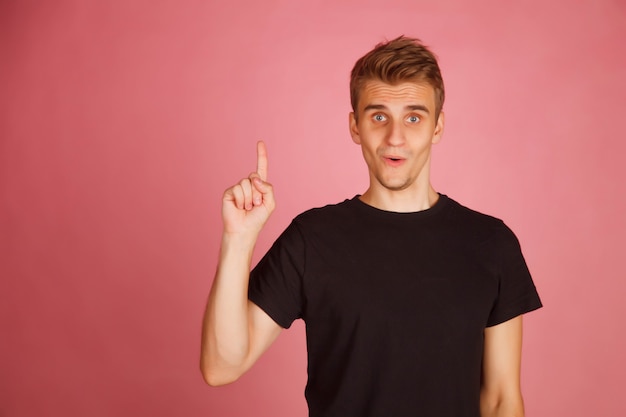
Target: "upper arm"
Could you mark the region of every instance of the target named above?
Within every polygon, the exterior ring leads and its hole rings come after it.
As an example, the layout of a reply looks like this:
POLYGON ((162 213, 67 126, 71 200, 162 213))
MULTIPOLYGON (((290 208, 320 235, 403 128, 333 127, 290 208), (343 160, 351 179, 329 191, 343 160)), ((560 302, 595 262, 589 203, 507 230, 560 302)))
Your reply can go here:
POLYGON ((225 332, 222 336, 230 340, 235 339, 237 343, 220 345, 215 334, 203 329, 203 343, 201 359, 201 370, 207 384, 214 386, 218 386, 234 382, 252 367, 259 358, 271 345, 275 341, 282 329, 277 323, 272 320, 268 314, 255 304, 248 300, 246 306, 246 323, 247 329, 243 327, 247 333, 245 339, 240 339, 234 330, 236 326, 233 322, 223 325, 225 332), (227 352, 230 356, 226 357, 219 352, 227 352), (233 354, 233 350, 238 352, 233 354))
POLYGON ((271 345, 275 341, 282 329, 269 315, 252 301, 248 301, 248 317, 249 333, 250 337, 249 342, 249 352, 243 367, 243 372, 247 371, 271 345))
POLYGON ((496 411, 508 410, 506 415, 515 416, 523 416, 523 404, 520 385, 520 376, 522 341, 522 315, 502 323, 485 329, 484 334, 483 373, 481 392, 481 411, 483 416, 498 415, 496 411))

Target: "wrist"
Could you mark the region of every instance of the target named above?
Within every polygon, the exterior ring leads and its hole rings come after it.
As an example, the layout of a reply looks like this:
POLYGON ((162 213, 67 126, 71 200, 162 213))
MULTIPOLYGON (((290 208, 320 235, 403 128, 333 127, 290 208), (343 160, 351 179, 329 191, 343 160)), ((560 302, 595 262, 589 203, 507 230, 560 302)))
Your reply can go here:
POLYGON ((257 232, 230 232, 224 231, 222 234, 222 239, 221 244, 223 248, 228 247, 239 248, 243 250, 253 250, 259 233, 257 232))

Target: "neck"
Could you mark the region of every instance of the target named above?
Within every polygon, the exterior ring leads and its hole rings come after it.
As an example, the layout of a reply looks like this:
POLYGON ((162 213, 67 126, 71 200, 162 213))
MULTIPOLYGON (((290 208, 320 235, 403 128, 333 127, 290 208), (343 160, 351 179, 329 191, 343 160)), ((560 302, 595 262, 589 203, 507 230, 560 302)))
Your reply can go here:
POLYGON ((387 211, 408 213, 409 212, 415 212, 425 210, 430 208, 439 200, 439 195, 429 183, 427 187, 422 188, 415 190, 390 190, 386 189, 382 190, 377 190, 371 186, 359 199, 369 205, 376 208, 387 211))

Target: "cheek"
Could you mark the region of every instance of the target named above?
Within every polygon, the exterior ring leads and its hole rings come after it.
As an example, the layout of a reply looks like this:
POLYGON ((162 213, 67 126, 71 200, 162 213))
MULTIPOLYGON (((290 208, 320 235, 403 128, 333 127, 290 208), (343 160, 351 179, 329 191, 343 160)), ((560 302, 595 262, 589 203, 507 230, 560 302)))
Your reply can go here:
POLYGON ((432 141, 433 137, 433 130, 428 126, 420 126, 411 130, 410 136, 415 143, 419 143, 421 147, 429 145, 432 141))
POLYGON ((381 124, 379 125, 365 124, 361 130, 362 135, 361 136, 365 139, 363 140, 373 144, 377 143, 385 137, 390 126, 381 124))
POLYGON ((361 149, 364 159, 369 166, 372 162, 376 160, 377 151, 377 147, 368 142, 362 142, 361 145, 361 149))
POLYGON ((381 141, 379 139, 379 135, 374 134, 371 132, 365 136, 361 136, 361 145, 364 152, 372 153, 376 153, 377 149, 380 145, 381 141))

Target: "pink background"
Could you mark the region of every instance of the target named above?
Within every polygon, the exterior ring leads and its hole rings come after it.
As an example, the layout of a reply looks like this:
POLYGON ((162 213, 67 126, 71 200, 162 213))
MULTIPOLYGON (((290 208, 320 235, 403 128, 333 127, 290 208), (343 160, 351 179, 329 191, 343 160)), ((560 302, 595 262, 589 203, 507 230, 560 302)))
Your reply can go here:
POLYGON ((283 335, 252 371, 235 384, 220 388, 205 387, 198 369, 200 320, 215 268, 221 227, 219 210, 222 191, 254 168, 256 139, 267 140, 271 176, 279 204, 258 245, 257 259, 295 214, 310 207, 338 201, 364 191, 367 175, 360 151, 348 138, 348 75, 354 61, 381 40, 403 34, 420 37, 439 54, 447 89, 446 134, 434 152, 433 181, 437 189, 472 207, 503 218, 517 233, 546 307, 526 317, 523 385, 528 416, 626 416, 626 337, 624 333, 626 199, 624 191, 626 144, 626 5, 622 0, 440 1, 228 1, 75 1, 2 1, 0 9, 0 416, 304 416, 305 348, 302 322, 283 335))

